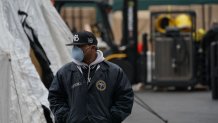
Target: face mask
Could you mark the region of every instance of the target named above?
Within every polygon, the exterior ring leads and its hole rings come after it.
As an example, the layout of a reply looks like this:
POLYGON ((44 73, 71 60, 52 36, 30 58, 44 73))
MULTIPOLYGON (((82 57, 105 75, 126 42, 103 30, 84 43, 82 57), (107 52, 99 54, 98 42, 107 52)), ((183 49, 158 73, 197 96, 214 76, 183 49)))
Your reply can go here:
POLYGON ((72 57, 76 60, 82 62, 84 58, 84 54, 81 48, 80 48, 76 46, 75 45, 72 49, 72 57))

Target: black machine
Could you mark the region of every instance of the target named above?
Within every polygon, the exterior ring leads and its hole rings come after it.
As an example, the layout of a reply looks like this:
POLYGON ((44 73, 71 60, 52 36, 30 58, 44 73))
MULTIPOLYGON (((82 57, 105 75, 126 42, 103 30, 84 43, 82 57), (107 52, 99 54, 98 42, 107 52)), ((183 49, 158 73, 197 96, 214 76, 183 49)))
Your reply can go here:
POLYGON ((209 86, 212 91, 212 98, 217 100, 218 98, 218 64, 218 30, 218 24, 216 23, 215 22, 204 36, 202 42, 202 48, 204 52, 203 56, 205 60, 204 61, 204 68, 203 70, 205 74, 206 82, 205 84, 209 86))
POLYGON ((215 41, 211 43, 210 47, 210 51, 211 65, 211 73, 210 71, 211 75, 211 82, 212 94, 212 98, 217 100, 218 98, 218 42, 216 41, 215 41))
POLYGON ((62 17, 63 19, 72 31, 72 33, 76 31, 81 31, 85 23, 82 22, 88 22, 89 26, 90 26, 92 31, 98 39, 99 36, 102 40, 104 45, 105 42, 107 47, 103 47, 104 55, 106 58, 106 60, 113 62, 121 67, 127 75, 132 83, 138 81, 136 71, 137 71, 137 60, 138 56, 137 51, 137 0, 124 0, 123 5, 123 34, 121 44, 121 46, 119 46, 115 45, 114 41, 114 37, 111 28, 108 17, 108 12, 110 11, 111 7, 108 3, 99 1, 91 0, 56 0, 55 2, 55 6, 58 11, 62 17), (96 18, 92 18, 89 23, 87 20, 87 17, 84 15, 83 8, 87 9, 87 6, 90 10, 94 9, 96 18), (65 10, 63 9, 71 9, 71 18, 67 15, 63 14, 65 10), (94 22, 90 22, 94 20, 96 21, 94 22), (68 21, 70 19, 73 21, 68 21), (75 13, 77 12, 78 14, 75 13))
POLYGON ((194 39, 193 34, 195 33, 196 23, 196 17, 195 12, 189 11, 166 11, 164 12, 155 12, 151 13, 151 40, 153 43, 154 54, 153 59, 154 59, 152 73, 152 80, 151 85, 164 86, 187 87, 189 86, 192 87, 196 82, 194 62, 195 58, 194 51, 194 39))

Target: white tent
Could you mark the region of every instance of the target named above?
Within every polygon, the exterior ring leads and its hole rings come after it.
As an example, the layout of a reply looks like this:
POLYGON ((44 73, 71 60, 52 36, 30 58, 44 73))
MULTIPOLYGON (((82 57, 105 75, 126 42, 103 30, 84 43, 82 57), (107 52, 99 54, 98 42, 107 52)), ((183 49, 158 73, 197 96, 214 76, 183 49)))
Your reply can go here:
POLYGON ((47 101, 48 92, 41 81, 36 69, 33 64, 29 55, 30 53, 30 48, 29 41, 23 29, 22 25, 23 17, 18 15, 18 10, 25 11, 28 15, 27 21, 32 28, 33 28, 51 63, 51 68, 54 74, 62 65, 70 61, 70 52, 66 49, 65 44, 70 42, 71 38, 72 38, 70 32, 67 27, 61 19, 53 6, 51 5, 50 0, 1 0, 0 3, 0 68, 0 114, 0 123, 44 123, 46 122, 41 105, 49 106, 48 99, 47 101))

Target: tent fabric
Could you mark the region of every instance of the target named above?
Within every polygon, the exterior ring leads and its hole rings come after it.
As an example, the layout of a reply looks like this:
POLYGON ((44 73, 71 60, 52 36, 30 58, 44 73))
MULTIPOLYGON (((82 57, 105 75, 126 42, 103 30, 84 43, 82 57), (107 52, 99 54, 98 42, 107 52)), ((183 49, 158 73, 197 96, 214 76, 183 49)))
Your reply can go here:
MULTIPOLYGON (((31 60, 29 56, 30 51, 30 47, 29 42, 23 30, 22 26, 20 22, 20 19, 17 12, 18 9, 15 2, 11 0, 5 0, 3 5, 5 6, 4 13, 8 13, 4 15, 8 26, 8 29, 13 39, 9 42, 13 42, 12 45, 10 53, 11 53, 12 61, 13 68, 18 68, 15 70, 21 72, 21 76, 18 75, 19 78, 20 76, 22 80, 23 79, 27 80, 28 84, 24 85, 30 87, 30 90, 26 90, 34 94, 41 103, 47 106, 48 106, 47 96, 48 92, 47 90, 42 83, 38 75, 34 66, 33 65, 31 60), (14 65, 14 61, 17 61, 15 60, 19 60, 18 65, 14 65)), ((22 83, 18 86, 22 86, 23 83, 22 83)))
POLYGON ((70 50, 68 49, 67 51, 65 44, 71 42, 72 36, 70 31, 64 23, 54 7, 51 4, 49 0, 18 0, 20 1, 24 1, 25 5, 25 6, 20 5, 20 10, 25 12, 28 13, 27 23, 33 28, 35 32, 34 32, 39 40, 49 59, 52 63, 51 64, 51 68, 55 74, 57 71, 62 65, 71 61, 70 50))
POLYGON ((0 82, 0 123, 9 123, 9 109, 8 111, 9 107, 9 97, 8 99, 10 92, 9 87, 9 83, 8 83, 10 80, 10 65, 8 55, 5 53, 0 51, 0 79, 1 77, 0 82))
MULTIPOLYGON (((33 50, 34 54, 36 57, 39 63, 42 70, 42 75, 40 72, 39 74, 43 83, 48 90, 50 86, 54 77, 52 70, 51 72, 50 64, 51 64, 44 50, 39 42, 39 41, 34 32, 34 29, 31 27, 26 23, 26 19, 28 16, 28 14, 24 12, 20 11, 17 13, 21 16, 25 16, 25 18, 23 22, 22 23, 25 34, 26 32, 26 36, 27 36, 30 43, 31 49, 33 50)), ((36 68, 37 70, 37 66, 34 64, 36 68)))
POLYGON ((16 5, 11 1, 5 1, 1 1, 1 5, 4 6, 0 11, 1 15, 1 27, 0 31, 2 35, 0 36, 1 46, 1 50, 6 50, 7 54, 11 57, 11 73, 10 77, 11 77, 10 81, 6 81, 10 84, 9 91, 10 89, 9 104, 9 123, 36 123, 40 122, 42 123, 46 122, 44 116, 43 111, 41 107, 42 104, 48 106, 47 96, 48 92, 47 91, 41 82, 39 77, 33 65, 29 56, 29 45, 23 31, 19 22, 19 18, 16 11, 16 5))
POLYGON ((57 50, 60 57, 61 65, 62 65, 70 61, 71 61, 71 57, 70 52, 71 54, 71 48, 69 47, 67 47, 69 49, 66 49, 66 46, 65 44, 71 43, 73 39, 71 32, 58 13, 55 8, 51 5, 49 0, 42 0, 43 3, 41 7, 42 13, 45 20, 46 24, 48 27, 50 31, 51 36, 54 43, 55 49, 57 50))
POLYGON ((18 15, 19 10, 25 11, 29 16, 27 19, 27 21, 34 30, 37 37, 41 45, 47 54, 48 58, 51 62, 51 67, 54 74, 64 64, 71 61, 70 50, 66 49, 65 45, 71 41, 72 37, 70 31, 64 23, 52 5, 51 6, 50 0, 1 0, 0 5, 0 54, 8 54, 6 55, 0 55, 0 65, 3 65, 0 72, 1 82, 2 86, 0 86, 1 94, 0 92, 1 97, 0 108, 4 108, 4 112, 0 112, 0 122, 9 123, 46 123, 45 117, 43 113, 42 105, 49 107, 49 104, 47 99, 48 91, 43 84, 37 71, 31 60, 30 55, 30 46, 29 41, 23 29, 22 24, 24 18, 18 15), (8 62, 8 56, 11 60, 11 62, 8 62))

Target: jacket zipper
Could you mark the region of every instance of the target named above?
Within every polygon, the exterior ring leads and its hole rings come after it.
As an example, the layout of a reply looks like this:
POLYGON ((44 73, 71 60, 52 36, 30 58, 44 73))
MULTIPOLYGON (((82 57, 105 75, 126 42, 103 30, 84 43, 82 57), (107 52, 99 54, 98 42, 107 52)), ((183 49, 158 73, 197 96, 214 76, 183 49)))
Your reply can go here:
POLYGON ((88 78, 87 79, 88 83, 87 84, 89 85, 91 81, 90 74, 90 66, 88 66, 88 78))

